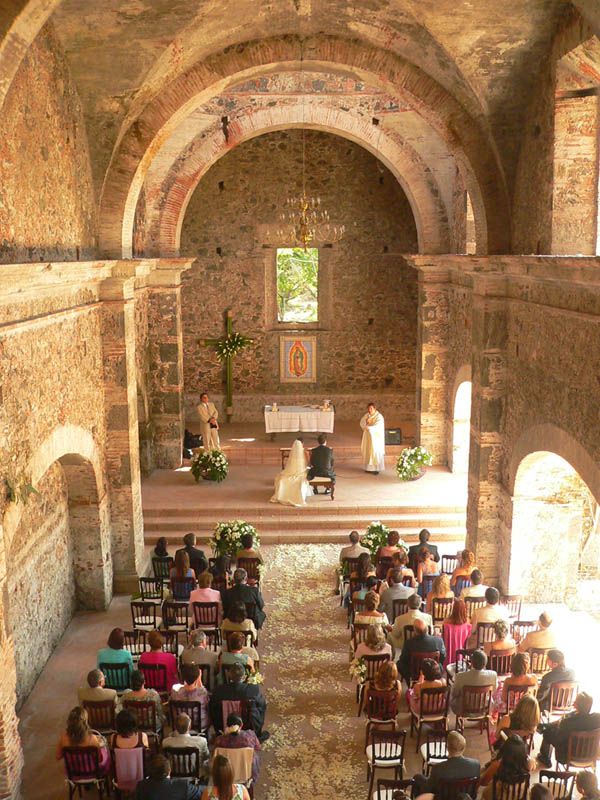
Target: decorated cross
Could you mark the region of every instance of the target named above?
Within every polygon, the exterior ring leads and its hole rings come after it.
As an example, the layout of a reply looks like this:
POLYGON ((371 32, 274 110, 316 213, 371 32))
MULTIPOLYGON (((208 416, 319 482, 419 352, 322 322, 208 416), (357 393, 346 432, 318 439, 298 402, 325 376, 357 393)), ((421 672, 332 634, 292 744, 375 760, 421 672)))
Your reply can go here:
POLYGON ((232 398, 233 390, 233 380, 232 361, 233 357, 246 347, 253 344, 253 339, 233 331, 233 313, 230 309, 225 312, 225 336, 218 338, 212 338, 200 340, 201 345, 214 347, 219 360, 225 364, 226 378, 226 409, 227 421, 230 421, 233 414, 232 398))

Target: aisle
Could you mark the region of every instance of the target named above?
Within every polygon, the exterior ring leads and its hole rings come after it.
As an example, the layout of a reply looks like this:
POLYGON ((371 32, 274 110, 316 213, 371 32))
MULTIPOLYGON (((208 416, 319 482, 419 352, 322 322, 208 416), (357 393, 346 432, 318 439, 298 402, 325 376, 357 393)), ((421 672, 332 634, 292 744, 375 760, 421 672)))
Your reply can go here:
POLYGON ((348 633, 338 598, 334 596, 332 570, 339 554, 339 547, 330 545, 284 545, 268 547, 268 571, 264 578, 264 591, 269 615, 259 648, 265 662, 265 690, 268 701, 267 727, 272 737, 266 745, 257 796, 262 800, 327 800, 332 798, 362 796, 366 790, 363 750, 364 724, 357 719, 353 695, 354 689, 348 673, 348 633))

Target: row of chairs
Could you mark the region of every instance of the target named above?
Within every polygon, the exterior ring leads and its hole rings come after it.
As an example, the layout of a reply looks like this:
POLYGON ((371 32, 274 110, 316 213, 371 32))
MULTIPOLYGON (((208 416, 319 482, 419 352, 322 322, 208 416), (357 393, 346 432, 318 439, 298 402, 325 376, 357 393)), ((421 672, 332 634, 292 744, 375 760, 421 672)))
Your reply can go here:
MULTIPOLYGON (((171 572, 174 566, 174 559, 168 556, 163 558, 157 557, 152 557, 152 567, 154 580, 160 580, 163 584, 170 585, 173 591, 173 581, 176 581, 177 593, 182 595, 180 599, 189 599, 189 593, 195 588, 196 582, 195 578, 171 579, 171 572)), ((247 570, 248 584, 260 587, 260 579, 261 563, 259 558, 239 558, 236 563, 237 567, 247 570)), ((213 576, 212 588, 222 591, 227 590, 227 579, 223 576, 213 576)), ((201 574, 201 564, 189 564, 197 575, 201 574)), ((216 559, 208 558, 209 569, 214 566, 216 559)))

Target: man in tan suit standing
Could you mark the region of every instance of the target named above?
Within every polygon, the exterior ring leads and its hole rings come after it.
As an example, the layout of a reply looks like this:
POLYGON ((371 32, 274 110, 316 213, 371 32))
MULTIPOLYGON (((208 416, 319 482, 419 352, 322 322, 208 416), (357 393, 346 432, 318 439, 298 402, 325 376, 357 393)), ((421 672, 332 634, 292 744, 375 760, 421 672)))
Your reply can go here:
POLYGON ((209 399, 208 393, 201 393, 200 399, 200 403, 197 408, 200 419, 201 434, 203 438, 203 445, 205 450, 220 449, 220 444, 218 430, 218 412, 216 406, 209 399))

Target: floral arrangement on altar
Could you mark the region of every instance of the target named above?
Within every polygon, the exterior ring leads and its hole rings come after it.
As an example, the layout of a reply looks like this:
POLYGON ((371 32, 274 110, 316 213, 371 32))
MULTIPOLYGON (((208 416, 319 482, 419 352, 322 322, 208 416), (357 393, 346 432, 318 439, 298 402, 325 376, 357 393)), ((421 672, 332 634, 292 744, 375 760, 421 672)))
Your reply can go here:
POLYGON ((396 473, 400 479, 405 481, 414 480, 422 476, 425 472, 424 467, 432 464, 432 456, 424 446, 417 446, 412 448, 405 448, 398 458, 396 466, 396 473))
POLYGON ((250 524, 241 520, 234 520, 216 524, 211 543, 215 556, 228 555, 235 557, 236 553, 242 548, 241 539, 245 534, 252 534, 255 548, 260 546, 260 541, 256 529, 250 524))
MULTIPOLYGON (((361 544, 368 549, 372 557, 375 557, 380 547, 387 545, 387 539, 390 529, 383 523, 379 521, 372 521, 365 532, 361 537, 361 544)), ((398 542, 398 546, 404 548, 408 553, 408 547, 401 538, 398 542)))
POLYGON ((351 663, 349 669, 350 676, 356 679, 359 685, 364 685, 367 675, 367 667, 365 662, 363 658, 358 659, 354 658, 351 663))
POLYGON ((211 480, 217 482, 221 482, 227 477, 229 466, 227 459, 222 450, 205 450, 199 453, 192 459, 191 466, 191 472, 197 483, 200 479, 211 480))
POLYGON ((237 332, 232 333, 218 340, 215 344, 215 348, 217 356, 222 362, 228 358, 232 357, 245 348, 253 344, 254 340, 237 332))

